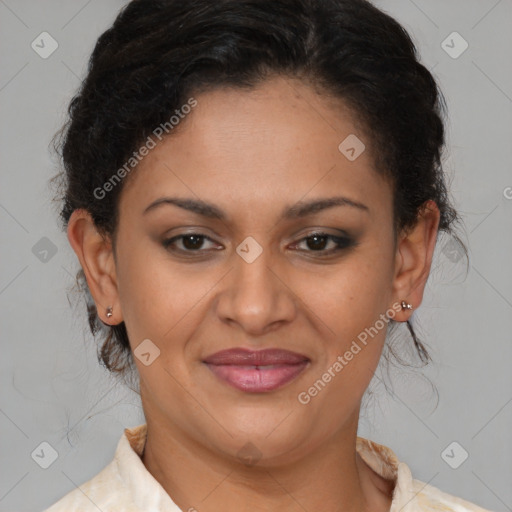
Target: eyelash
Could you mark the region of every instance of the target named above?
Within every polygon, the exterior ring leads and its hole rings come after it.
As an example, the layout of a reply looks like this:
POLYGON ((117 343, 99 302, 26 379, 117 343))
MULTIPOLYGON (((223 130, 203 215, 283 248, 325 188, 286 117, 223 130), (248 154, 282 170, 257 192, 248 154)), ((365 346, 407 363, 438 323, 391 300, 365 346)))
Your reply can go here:
MULTIPOLYGON (((294 243, 295 246, 314 237, 326 238, 332 240, 336 245, 335 249, 325 250, 306 250, 303 252, 318 253, 322 257, 328 256, 348 248, 357 244, 354 240, 348 237, 341 237, 322 232, 314 232, 294 243)), ((191 250, 171 248, 171 245, 178 240, 193 236, 200 237, 204 240, 213 242, 213 240, 209 237, 200 233, 186 233, 188 234, 179 235, 163 241, 162 244, 166 249, 172 252, 183 253, 201 253, 202 249, 195 250, 191 250)))

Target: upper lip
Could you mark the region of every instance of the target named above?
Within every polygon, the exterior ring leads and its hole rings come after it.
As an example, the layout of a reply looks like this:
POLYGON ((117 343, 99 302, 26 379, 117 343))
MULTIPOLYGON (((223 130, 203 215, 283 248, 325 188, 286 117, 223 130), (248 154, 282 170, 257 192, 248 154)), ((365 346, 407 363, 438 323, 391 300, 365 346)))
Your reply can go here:
POLYGON ((309 361, 309 358, 301 354, 282 349, 265 349, 256 351, 242 348, 235 348, 217 352, 205 358, 203 362, 214 365, 230 365, 253 366, 280 365, 285 365, 298 364, 304 362, 309 361))

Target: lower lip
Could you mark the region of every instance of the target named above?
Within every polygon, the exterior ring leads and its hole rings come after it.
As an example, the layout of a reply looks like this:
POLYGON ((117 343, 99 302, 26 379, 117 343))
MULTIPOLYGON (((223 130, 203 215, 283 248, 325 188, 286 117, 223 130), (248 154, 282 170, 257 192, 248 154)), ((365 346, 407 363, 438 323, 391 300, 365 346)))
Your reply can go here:
POLYGON ((211 371, 218 377, 232 386, 242 391, 255 393, 272 391, 279 388, 297 377, 308 365, 308 360, 301 363, 290 365, 275 365, 270 367, 260 366, 260 367, 236 365, 215 365, 207 364, 211 371))

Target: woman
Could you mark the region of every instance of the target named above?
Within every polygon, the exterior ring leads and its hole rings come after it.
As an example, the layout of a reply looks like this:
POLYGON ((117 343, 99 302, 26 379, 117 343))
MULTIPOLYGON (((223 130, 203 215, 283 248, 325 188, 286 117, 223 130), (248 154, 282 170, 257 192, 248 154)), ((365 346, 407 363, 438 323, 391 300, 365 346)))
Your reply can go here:
POLYGON ((483 511, 481 507, 413 479, 409 469, 389 448, 356 436, 361 401, 379 362, 389 327, 406 322, 420 358, 428 362, 428 354, 409 323, 412 312, 420 306, 439 232, 451 233, 458 216, 448 199, 440 158, 444 140, 442 97, 431 74, 418 61, 413 42, 397 22, 364 0, 195 0, 190 2, 133 0, 96 43, 85 82, 71 104, 60 147, 65 167, 62 219, 91 297, 89 316, 92 332, 106 332, 100 355, 106 367, 125 376, 137 371, 146 423, 124 431, 113 462, 91 480, 64 497, 47 511, 169 511, 294 510, 394 511, 432 510, 483 511))

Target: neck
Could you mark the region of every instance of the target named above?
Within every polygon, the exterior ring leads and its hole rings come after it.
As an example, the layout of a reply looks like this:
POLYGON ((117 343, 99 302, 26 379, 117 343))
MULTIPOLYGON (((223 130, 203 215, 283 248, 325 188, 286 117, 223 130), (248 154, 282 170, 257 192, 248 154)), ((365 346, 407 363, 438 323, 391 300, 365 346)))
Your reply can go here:
POLYGON ((320 510, 327 512, 343 510, 347 512, 388 511, 391 503, 389 482, 378 475, 362 460, 355 450, 358 418, 354 418, 349 427, 339 432, 338 436, 291 463, 267 464, 263 461, 247 466, 236 460, 211 451, 195 441, 186 433, 163 422, 148 422, 148 434, 142 461, 147 469, 162 486, 176 504, 183 510, 210 512, 221 510, 231 512, 247 509, 257 512, 320 510))

